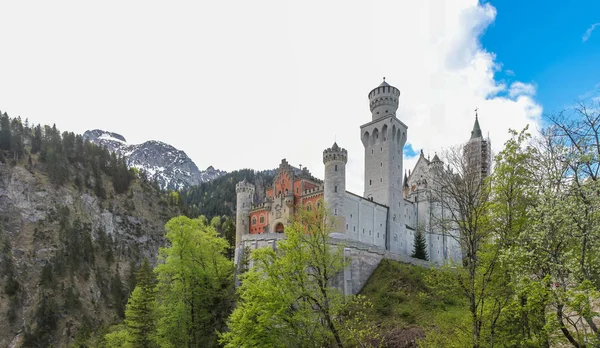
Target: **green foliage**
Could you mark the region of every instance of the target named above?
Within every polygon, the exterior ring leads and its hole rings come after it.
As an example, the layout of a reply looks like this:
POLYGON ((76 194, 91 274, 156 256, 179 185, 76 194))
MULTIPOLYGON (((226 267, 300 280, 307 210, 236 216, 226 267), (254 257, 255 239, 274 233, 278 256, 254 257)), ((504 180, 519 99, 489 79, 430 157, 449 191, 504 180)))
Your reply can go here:
POLYGON ((229 246, 225 240, 219 237, 217 231, 212 227, 206 224, 205 219, 190 219, 186 217, 179 217, 171 220, 166 224, 167 236, 171 246, 160 250, 160 259, 164 261, 155 268, 158 280, 157 293, 158 311, 160 318, 158 326, 158 339, 161 346, 216 346, 216 330, 223 330, 225 320, 232 305, 233 263, 224 256, 229 246))
POLYGON ((420 259, 424 260, 428 260, 427 243, 425 236, 422 231, 422 227, 417 227, 417 231, 415 232, 414 241, 414 248, 411 257, 420 259))
POLYGON ((166 237, 169 242, 169 247, 159 249, 161 262, 155 269, 153 273, 147 261, 143 262, 141 269, 135 274, 135 288, 128 302, 125 317, 124 326, 114 327, 103 339, 107 347, 125 346, 132 347, 182 347, 217 346, 216 330, 225 330, 225 321, 233 304, 233 263, 224 256, 229 247, 226 241, 218 236, 218 232, 203 218, 193 219, 179 217, 170 220, 165 226, 167 231, 166 237))
POLYGON ((322 207, 315 212, 302 210, 297 213, 295 220, 285 231, 286 239, 279 241, 276 251, 269 247, 254 250, 252 254, 254 266, 242 276, 242 283, 238 290, 240 299, 236 308, 229 319, 229 331, 222 334, 221 341, 227 347, 254 347, 259 346, 284 347, 364 345, 368 345, 367 339, 378 340, 368 322, 363 321, 362 310, 369 305, 363 298, 346 297, 333 285, 346 265, 343 256, 343 246, 333 246, 329 244, 329 234, 332 220, 326 214, 322 207))
POLYGON ((102 347, 109 348, 133 348, 130 342, 130 339, 128 331, 125 325, 117 325, 109 329, 110 332, 105 335, 102 343, 102 347))

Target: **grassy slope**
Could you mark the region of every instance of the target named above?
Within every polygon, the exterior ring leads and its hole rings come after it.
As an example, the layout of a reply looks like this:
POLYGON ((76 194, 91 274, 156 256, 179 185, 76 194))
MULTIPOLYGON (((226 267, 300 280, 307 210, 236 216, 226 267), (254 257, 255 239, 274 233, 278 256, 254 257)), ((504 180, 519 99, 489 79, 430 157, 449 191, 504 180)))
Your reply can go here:
POLYGON ((468 306, 457 296, 447 295, 442 297, 433 289, 427 285, 426 278, 433 278, 433 270, 384 259, 371 276, 360 293, 372 302, 373 308, 368 311, 368 317, 378 324, 387 347, 417 347, 416 341, 424 336, 430 330, 436 328, 445 329, 468 315, 468 306))

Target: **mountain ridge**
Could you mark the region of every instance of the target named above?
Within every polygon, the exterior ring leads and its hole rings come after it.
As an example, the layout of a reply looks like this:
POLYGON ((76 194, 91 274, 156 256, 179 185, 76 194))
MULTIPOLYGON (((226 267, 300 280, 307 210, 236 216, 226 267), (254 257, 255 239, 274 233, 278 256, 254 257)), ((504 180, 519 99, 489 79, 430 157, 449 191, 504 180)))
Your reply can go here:
POLYGON ((213 180, 227 173, 217 169, 211 165, 204 170, 200 170, 184 151, 178 149, 171 145, 158 140, 149 140, 139 144, 129 144, 125 137, 120 134, 99 129, 87 130, 83 135, 84 138, 97 145, 106 147, 109 151, 125 158, 128 167, 145 171, 150 179, 158 182, 160 188, 170 190, 179 190, 213 180))

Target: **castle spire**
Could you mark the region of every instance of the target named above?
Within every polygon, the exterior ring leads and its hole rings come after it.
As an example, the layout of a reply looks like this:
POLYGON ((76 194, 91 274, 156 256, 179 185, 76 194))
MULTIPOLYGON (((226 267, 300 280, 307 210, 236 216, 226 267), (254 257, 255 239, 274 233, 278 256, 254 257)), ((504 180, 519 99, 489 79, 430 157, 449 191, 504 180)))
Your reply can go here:
POLYGON ((478 108, 475 109, 476 116, 474 125, 473 129, 471 133, 471 139, 480 138, 482 137, 482 133, 478 120, 478 113, 477 115, 478 108))

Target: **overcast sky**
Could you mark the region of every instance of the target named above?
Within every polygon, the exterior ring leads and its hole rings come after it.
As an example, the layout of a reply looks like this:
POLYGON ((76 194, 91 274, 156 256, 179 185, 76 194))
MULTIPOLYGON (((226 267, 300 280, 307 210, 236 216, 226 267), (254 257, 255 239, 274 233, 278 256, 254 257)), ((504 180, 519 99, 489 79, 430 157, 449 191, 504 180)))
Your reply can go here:
MULTIPOLYGON (((474 108, 478 107, 482 131, 490 136, 495 151, 506 141, 508 128, 521 129, 528 123, 539 124, 542 108, 535 96, 537 86, 530 81, 498 79, 498 75, 511 67, 501 66, 496 56, 480 45, 480 37, 495 19, 497 12, 491 4, 480 5, 477 0, 387 1, 274 1, 107 1, 97 2, 77 1, 4 2, 0 3, 0 110, 43 124, 55 123, 59 129, 77 132, 98 128, 122 134, 131 144, 156 139, 184 150, 202 170, 210 165, 228 171, 242 168, 265 169, 276 167, 284 157, 292 164, 307 166, 315 176, 323 178, 322 151, 336 141, 349 152, 347 188, 362 195, 364 156, 359 126, 371 120, 367 93, 385 80, 401 90, 398 118, 408 126, 408 142, 417 154, 421 148, 432 156, 443 147, 468 140, 474 121, 474 108)), ((405 169, 413 167, 415 158, 405 158, 405 169)))

